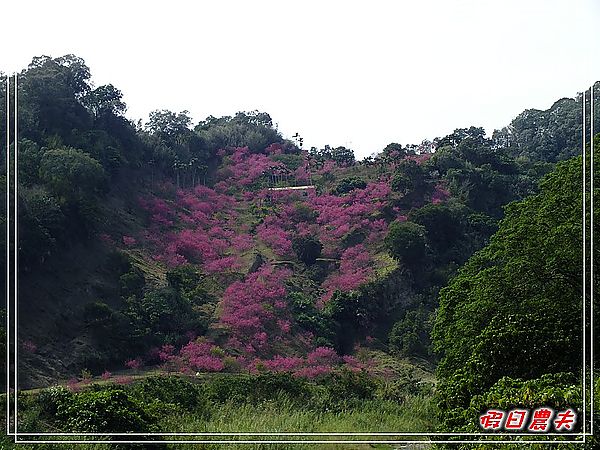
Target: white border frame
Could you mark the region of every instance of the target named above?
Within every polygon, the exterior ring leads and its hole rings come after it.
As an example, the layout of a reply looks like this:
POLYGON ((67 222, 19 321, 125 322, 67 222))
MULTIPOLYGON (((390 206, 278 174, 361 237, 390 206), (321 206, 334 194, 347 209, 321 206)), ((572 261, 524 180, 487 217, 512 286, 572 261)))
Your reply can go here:
POLYGON ((10 75, 6 75, 6 94, 7 116, 6 139, 7 230, 6 240, 7 244, 7 301, 6 322, 7 344, 6 366, 7 374, 6 397, 6 433, 14 437, 15 444, 84 444, 88 443, 105 444, 117 444, 121 443, 136 444, 195 444, 209 443, 224 444, 228 443, 247 444, 301 443, 330 444, 439 444, 480 443, 505 444, 586 443, 586 436, 593 436, 594 396, 594 370, 593 331, 594 323, 593 280, 594 255, 593 250, 593 192, 594 187, 593 132, 594 109, 593 104, 594 82, 590 89, 590 211, 590 306, 590 356, 589 361, 590 377, 590 432, 585 431, 587 427, 586 414, 586 336, 586 157, 586 116, 585 112, 586 90, 582 93, 582 108, 583 204, 583 326, 582 407, 583 425, 581 433, 546 433, 541 436, 530 433, 435 433, 415 432, 395 433, 391 432, 371 433, 312 433, 304 432, 260 433, 245 432, 233 433, 47 433, 18 433, 17 427, 18 407, 17 393, 18 379, 18 367, 17 363, 18 349, 17 321, 18 317, 18 237, 16 220, 18 216, 18 198, 17 194, 18 178, 18 122, 17 118, 18 94, 18 74, 14 73, 14 162, 13 166, 14 180, 14 211, 13 246, 14 276, 13 297, 14 333, 13 337, 14 363, 13 399, 14 405, 14 431, 10 431, 11 416, 10 411, 11 388, 10 381, 10 243, 10 75), (471 436, 491 436, 512 438, 507 440, 482 439, 464 440, 335 440, 316 440, 312 439, 290 440, 111 440, 19 440, 20 436, 62 436, 66 437, 97 436, 180 436, 184 437, 193 436, 283 436, 394 436, 398 437, 411 436, 454 436, 458 437, 471 436), (523 436, 534 437, 557 436, 573 436, 580 439, 562 440, 518 439, 523 436))

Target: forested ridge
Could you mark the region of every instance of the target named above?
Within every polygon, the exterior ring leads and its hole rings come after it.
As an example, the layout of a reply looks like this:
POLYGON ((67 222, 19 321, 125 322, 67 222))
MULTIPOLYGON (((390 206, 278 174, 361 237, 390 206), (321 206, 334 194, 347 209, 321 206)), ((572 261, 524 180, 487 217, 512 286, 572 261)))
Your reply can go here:
MULTIPOLYGON (((113 85, 95 86, 84 60, 70 54, 60 58, 38 57, 19 76, 18 197, 20 318, 19 327, 19 388, 26 389, 60 385, 23 398, 29 409, 21 424, 24 430, 155 431, 181 417, 189 417, 189 427, 208 426, 236 402, 261 407, 280 400, 292 410, 341 414, 384 405, 398 417, 415 407, 414 420, 427 430, 476 431, 479 412, 488 407, 581 404, 580 379, 581 315, 581 193, 581 96, 561 99, 546 111, 527 110, 489 137, 475 125, 412 146, 392 143, 360 161, 344 146, 303 149, 297 140, 282 135, 267 112, 251 111, 192 123, 188 111, 155 110, 146 123, 129 121, 120 90, 113 85), (303 401, 287 403, 274 395, 303 401)), ((0 139, 5 142, 6 122, 0 121, 0 139)), ((410 421, 385 425, 410 429, 410 421)))

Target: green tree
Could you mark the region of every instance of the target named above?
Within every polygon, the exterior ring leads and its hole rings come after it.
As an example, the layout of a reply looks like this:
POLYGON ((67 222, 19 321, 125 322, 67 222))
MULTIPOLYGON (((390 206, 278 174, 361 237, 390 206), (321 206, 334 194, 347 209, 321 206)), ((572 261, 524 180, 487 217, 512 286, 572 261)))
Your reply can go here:
POLYGON ((425 227, 427 239, 434 265, 441 269, 444 265, 450 264, 454 270, 458 264, 463 264, 474 251, 479 249, 492 233, 491 229, 486 229, 484 225, 474 222, 478 216, 474 216, 471 209, 454 200, 447 203, 435 204, 430 203, 418 209, 414 209, 409 213, 408 220, 425 227))
POLYGON ((64 235, 66 227, 66 219, 57 200, 43 189, 38 187, 20 189, 19 228, 21 246, 20 251, 20 261, 23 268, 30 268, 36 264, 41 262, 50 255, 64 235))
POLYGON ((582 207, 581 156, 557 165, 556 169, 542 180, 539 194, 509 205, 497 231, 491 239, 489 245, 474 255, 440 294, 440 303, 433 334, 435 350, 442 356, 438 369, 438 375, 442 381, 440 392, 442 411, 464 409, 475 395, 483 393, 504 376, 529 380, 551 373, 579 371, 581 355, 571 349, 581 348, 581 313, 582 207))
POLYGON ((82 59, 74 55, 67 55, 57 58, 52 58, 48 56, 35 57, 19 81, 22 90, 20 100, 22 125, 21 129, 25 136, 34 140, 38 141, 45 136, 55 135, 68 136, 73 129, 88 129, 91 125, 91 118, 80 101, 90 90, 90 79, 91 75, 88 67, 82 59))
POLYGON ((348 193, 356 189, 365 189, 367 185, 365 181, 357 177, 347 177, 342 179, 333 190, 332 193, 336 195, 343 195, 348 193))
POLYGON ((45 149, 43 151, 37 143, 28 139, 24 139, 19 142, 18 149, 18 159, 19 181, 22 186, 31 186, 39 182, 39 168, 41 159, 45 149))
POLYGON ((82 102, 95 117, 107 114, 120 115, 124 114, 126 110, 126 106, 122 99, 122 92, 116 88, 111 84, 99 86, 99 87, 89 92, 82 98, 82 102))
POLYGON ((184 140, 189 133, 192 120, 187 110, 176 114, 168 110, 155 110, 150 113, 148 122, 145 126, 148 131, 165 141, 171 144, 175 144, 184 140))
POLYGON ((409 208, 422 205, 426 196, 431 192, 432 186, 431 178, 427 166, 422 165, 411 159, 405 160, 399 162, 396 166, 396 170, 391 182, 391 189, 402 194, 402 198, 399 200, 398 205, 404 208, 409 208))
POLYGON ((65 149, 56 149, 45 152, 40 161, 39 175, 41 180, 48 185, 51 190, 62 199, 67 200, 74 199, 78 200, 84 197, 88 197, 93 195, 99 191, 105 180, 105 174, 101 165, 98 161, 81 151, 74 149, 69 148, 65 149))
MULTIPOLYGON (((262 152, 272 143, 285 143, 268 113, 257 111, 249 112, 239 112, 234 116, 225 116, 218 118, 210 116, 196 126, 194 130, 205 143, 211 155, 221 148, 247 146, 253 153, 262 152)), ((296 147, 292 145, 286 145, 286 154, 296 147)))
POLYGON ((176 114, 168 110, 157 110, 150 113, 149 120, 145 126, 145 130, 149 135, 148 143, 152 149, 153 159, 162 170, 173 175, 178 186, 194 185, 199 170, 209 158, 204 140, 191 130, 191 118, 187 110, 176 114))
POLYGON ((134 342, 144 348, 149 348, 154 345, 161 345, 167 342, 178 344, 184 343, 186 333, 190 331, 197 333, 202 333, 206 331, 209 317, 196 310, 192 304, 178 292, 171 288, 147 290, 141 298, 133 296, 127 299, 125 314, 129 317, 133 332, 134 342))
MULTIPOLYGON (((563 98, 557 101, 548 110, 527 109, 517 116, 510 125, 494 132, 493 139, 495 148, 501 148, 513 157, 532 162, 550 162, 554 163, 579 154, 581 150, 582 127, 581 116, 583 96, 580 92, 576 98, 563 98)), ((599 81, 595 81, 594 102, 597 109, 600 104, 600 92, 597 86, 599 81)), ((590 112, 590 92, 589 87, 586 91, 586 110, 590 112)), ((600 117, 596 111, 596 118, 600 117)), ((600 122, 596 122, 596 128, 600 122)))
POLYGON ((325 145, 323 149, 318 149, 315 147, 311 148, 310 153, 311 157, 321 164, 328 160, 334 161, 340 165, 345 166, 349 166, 354 165, 355 161, 354 151, 342 146, 336 147, 334 148, 329 145, 325 145))
POLYGON ((485 137, 483 129, 472 127, 468 129, 458 129, 438 142, 438 147, 434 155, 425 165, 424 169, 436 174, 445 181, 453 196, 472 209, 499 218, 502 214, 502 207, 511 201, 534 192, 538 177, 531 178, 523 175, 526 168, 519 167, 517 163, 505 154, 494 148, 491 141, 485 137))
POLYGON ((191 305, 199 306, 214 301, 213 297, 208 291, 205 285, 205 279, 195 266, 187 264, 179 266, 167 272, 166 277, 171 287, 191 305))
POLYGON ((330 150, 330 158, 334 161, 341 165, 349 166, 354 165, 355 161, 354 151, 343 146, 339 146, 330 150))
POLYGON ((427 246, 426 231, 425 227, 412 222, 400 222, 394 221, 390 226, 385 241, 388 250, 393 257, 403 263, 412 270, 420 266, 424 263, 427 253, 427 246))
POLYGON ((431 322, 425 309, 423 307, 413 310, 407 311, 402 319, 394 324, 388 338, 389 347, 390 351, 401 356, 427 356, 429 351, 429 335, 431 326, 431 322))
POLYGON ((389 143, 383 150, 384 155, 388 155, 394 160, 400 160, 406 156, 410 154, 414 154, 415 153, 408 148, 403 148, 402 144, 394 143, 389 143))
POLYGON ((403 173, 396 173, 393 177, 391 183, 391 189, 404 195, 406 195, 412 188, 413 190, 413 185, 410 177, 403 173))

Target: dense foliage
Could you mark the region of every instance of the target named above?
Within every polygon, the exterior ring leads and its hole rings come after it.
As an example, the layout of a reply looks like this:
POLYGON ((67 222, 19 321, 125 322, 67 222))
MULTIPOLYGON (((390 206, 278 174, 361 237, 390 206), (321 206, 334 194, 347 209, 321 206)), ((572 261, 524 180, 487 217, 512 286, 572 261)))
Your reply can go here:
MULTIPOLYGON (((328 375, 312 381, 286 373, 264 373, 255 375, 217 376, 194 379, 170 376, 149 377, 141 381, 125 384, 93 384, 80 391, 59 387, 52 387, 36 393, 21 394, 20 399, 22 419, 22 432, 72 432, 130 432, 175 431, 186 423, 199 427, 196 432, 204 430, 208 424, 219 421, 219 417, 231 408, 239 410, 248 407, 254 412, 284 415, 292 408, 300 414, 309 414, 313 417, 336 417, 342 414, 360 414, 365 405, 372 403, 395 413, 407 408, 430 428, 433 423, 427 418, 431 411, 431 405, 423 397, 430 387, 419 385, 409 375, 392 383, 383 379, 370 377, 364 372, 344 372, 334 375, 328 375)), ((8 441, 0 441, 4 448, 13 448, 8 441)), ((232 424, 244 428, 246 424, 232 424)), ((370 428, 366 423, 358 426, 370 428)))
MULTIPOLYGON (((548 380, 550 375, 565 372, 573 374, 571 384, 575 385, 581 362, 581 350, 582 298, 582 158, 578 157, 560 164, 541 181, 539 194, 509 205, 497 231, 485 248, 476 253, 442 291, 433 335, 435 348, 442 356, 438 369, 441 407, 448 430, 468 424, 457 420, 457 416, 473 420, 473 414, 464 412, 481 403, 477 396, 491 396, 495 384, 505 377, 522 380, 548 380)), ((572 385, 573 395, 582 395, 572 385)), ((564 401, 576 402, 573 397, 564 401)), ((541 388, 537 381, 534 388, 541 388)))

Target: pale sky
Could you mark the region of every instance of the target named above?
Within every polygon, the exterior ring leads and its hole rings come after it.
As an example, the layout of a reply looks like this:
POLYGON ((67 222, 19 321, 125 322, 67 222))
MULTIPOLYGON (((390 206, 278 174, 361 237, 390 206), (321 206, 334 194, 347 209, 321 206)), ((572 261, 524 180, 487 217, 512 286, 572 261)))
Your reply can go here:
POLYGON ((57 56, 72 53, 82 57, 90 67, 95 85, 112 83, 123 92, 129 118, 146 120, 149 112, 156 109, 189 110, 195 123, 207 116, 233 115, 236 111, 257 109, 268 112, 287 138, 298 132, 304 137, 305 146, 344 145, 353 148, 359 158, 380 150, 391 141, 406 144, 443 136, 460 127, 484 126, 488 133, 503 126, 526 108, 547 109, 557 98, 571 97, 600 78, 600 0, 371 0, 356 1, 310 0, 126 1, 17 0, 2 5, 3 24, 0 57, 0 70, 8 72, 24 69, 35 55, 57 56))

